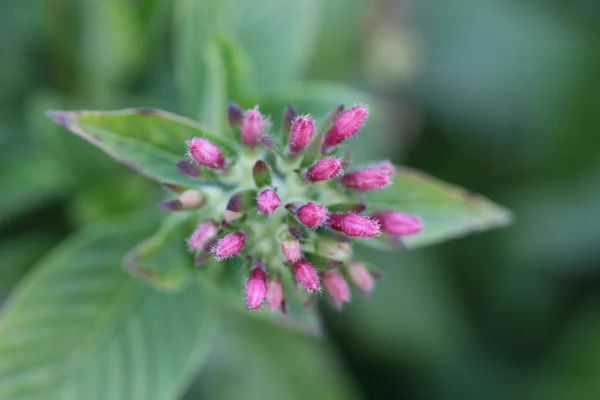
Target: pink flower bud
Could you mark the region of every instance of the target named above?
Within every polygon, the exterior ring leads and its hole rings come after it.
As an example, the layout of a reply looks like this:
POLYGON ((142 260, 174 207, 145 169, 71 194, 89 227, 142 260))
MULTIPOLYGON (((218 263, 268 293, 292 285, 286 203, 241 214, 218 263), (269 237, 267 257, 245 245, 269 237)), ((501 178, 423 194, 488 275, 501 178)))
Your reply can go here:
POLYGON ((299 221, 304 224, 314 229, 320 226, 327 220, 328 216, 328 212, 326 206, 319 205, 313 202, 309 202, 298 209, 296 214, 299 221))
POLYGON ((188 146, 188 153, 196 163, 215 169, 220 169, 222 170, 227 168, 227 162, 219 148, 208 140, 196 137, 187 142, 188 146))
POLYGON ((342 178, 344 185, 350 188, 362 191, 369 191, 381 188, 389 184, 389 175, 375 171, 369 170, 360 170, 347 173, 342 178))
POLYGON ((422 221, 418 218, 412 215, 400 212, 384 212, 382 213, 377 213, 372 215, 372 218, 378 221, 383 231, 389 235, 398 236, 410 235, 419 233, 422 229, 422 221))
POLYGON ((290 261, 296 261, 300 258, 301 254, 301 246, 299 240, 290 236, 281 241, 281 246, 282 252, 285 258, 290 261))
POLYGON ((204 204, 205 200, 200 191, 193 189, 189 189, 180 194, 179 200, 182 205, 187 208, 192 208, 199 207, 204 204))
POLYGON ((334 271, 326 271, 323 276, 323 284, 326 289, 329 293, 332 299, 335 306, 339 308, 343 305, 343 303, 349 302, 350 298, 350 292, 347 284, 343 277, 338 273, 334 271))
POLYGON ((331 228, 337 231, 340 231, 349 236, 360 237, 372 237, 377 236, 381 233, 380 228, 377 222, 367 217, 360 216, 353 213, 335 213, 330 215, 329 223, 331 228))
POLYGON ((259 213, 268 213, 270 217, 276 208, 277 208, 281 205, 281 201, 276 192, 272 189, 264 189, 257 197, 257 207, 259 213))
POLYGON ((218 225, 214 220, 210 219, 199 224, 193 233, 188 240, 188 245, 191 250, 200 250, 204 249, 208 245, 215 239, 217 235, 219 230, 218 225))
POLYGON ((308 116, 300 116, 295 119, 291 127, 291 131, 288 146, 288 153, 293 155, 297 154, 305 148, 310 142, 313 136, 315 128, 314 121, 308 116))
POLYGON ((246 234, 241 231, 236 231, 226 235, 215 244, 211 250, 214 256, 217 261, 227 258, 240 253, 245 244, 246 238, 246 234))
POLYGON ((322 181, 328 180, 338 175, 343 172, 343 167, 341 161, 333 157, 330 157, 319 160, 307 169, 304 174, 305 179, 311 182, 322 181))
POLYGON ((249 279, 247 280, 245 288, 246 302, 247 307, 251 309, 259 309, 267 295, 268 291, 266 279, 266 275, 261 267, 255 267, 250 273, 249 279))
POLYGON ((282 284, 280 278, 275 279, 270 279, 267 283, 267 289, 268 287, 267 296, 267 302, 269 306, 272 310, 279 309, 281 306, 283 299, 283 289, 282 284))
POLYGON ((319 281, 316 269, 305 259, 301 259, 293 264, 293 270, 296 280, 307 289, 309 293, 314 291, 318 291, 320 287, 319 281))
POLYGON ((381 173, 391 177, 394 175, 395 171, 395 166, 389 161, 385 160, 385 161, 376 162, 371 164, 367 166, 367 169, 381 173))
POLYGON ((242 139, 243 143, 247 146, 252 148, 258 145, 263 134, 265 129, 265 123, 263 115, 262 115, 259 110, 257 105, 254 109, 247 110, 244 114, 244 116, 241 127, 242 139))
POLYGON ((228 105, 228 117, 229 123, 232 128, 239 126, 242 120, 243 116, 243 112, 241 108, 236 103, 230 102, 228 105))
POLYGON ((338 116, 330 130, 327 133, 324 140, 322 148, 323 153, 327 153, 334 147, 349 137, 357 133, 362 126, 369 113, 368 108, 362 105, 355 106, 343 112, 338 116))
POLYGON ((374 282, 373 278, 367 268, 361 263, 352 259, 349 263, 349 270, 348 272, 350 279, 355 286, 364 293, 367 294, 371 292, 374 286, 374 282))
POLYGON ((295 109, 292 105, 290 105, 285 109, 282 124, 282 130, 286 133, 290 131, 293 122, 296 118, 297 117, 297 113, 295 109))

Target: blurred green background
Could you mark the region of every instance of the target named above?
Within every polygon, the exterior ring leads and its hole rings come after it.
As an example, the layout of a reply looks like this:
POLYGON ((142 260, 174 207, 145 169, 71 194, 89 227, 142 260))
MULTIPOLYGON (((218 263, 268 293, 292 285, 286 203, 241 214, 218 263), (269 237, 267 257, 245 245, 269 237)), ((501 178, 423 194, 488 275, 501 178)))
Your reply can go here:
POLYGON ((135 174, 44 117, 48 109, 115 109, 133 106, 159 107, 211 123, 211 105, 223 74, 228 74, 227 98, 218 101, 260 102, 278 113, 288 101, 297 101, 299 112, 316 112, 340 102, 371 101, 376 111, 368 132, 354 143, 359 158, 388 158, 481 193, 513 210, 517 218, 514 226, 420 250, 393 254, 363 251, 385 273, 369 301, 358 297, 339 314, 324 306, 324 339, 317 340, 235 314, 228 318, 198 378, 184 395, 185 399, 285 398, 600 399, 600 66, 600 7, 595 1, 421 0, 298 0, 294 1, 122 0, 8 0, 0 3, 0 212, 0 294, 4 299, 20 279, 53 247, 78 229, 143 209, 162 217, 154 205, 165 195, 157 185, 135 174), (206 37, 218 37, 223 58, 213 60, 206 37), (251 82, 238 85, 231 68, 252 77, 251 82), (244 52, 242 59, 226 49, 240 47, 244 52))

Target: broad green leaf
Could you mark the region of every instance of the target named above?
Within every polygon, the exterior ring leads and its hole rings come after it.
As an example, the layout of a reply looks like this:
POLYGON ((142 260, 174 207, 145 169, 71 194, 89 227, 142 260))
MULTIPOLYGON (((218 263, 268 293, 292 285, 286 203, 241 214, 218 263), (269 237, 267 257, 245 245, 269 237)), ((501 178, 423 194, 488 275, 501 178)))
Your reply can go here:
MULTIPOLYGON (((410 248, 428 245, 463 236, 476 232, 504 226, 511 222, 512 216, 510 212, 481 196, 441 181, 416 170, 402 167, 398 167, 391 186, 381 190, 372 192, 367 192, 365 196, 369 211, 392 210, 410 213, 422 219, 424 227, 419 234, 403 237, 402 242, 404 247, 410 248)), ((376 239, 367 239, 361 242, 367 245, 378 246, 385 246, 386 234, 376 239)))
POLYGON ((316 338, 300 334, 252 317, 252 313, 247 311, 241 312, 225 308, 222 313, 224 325, 218 336, 213 352, 202 374, 184 398, 186 400, 193 400, 201 398, 225 400, 229 399, 264 400, 285 399, 348 400, 362 397, 360 393, 324 338, 316 338), (231 377, 235 377, 235 385, 231 381, 231 377))
POLYGON ((117 224, 107 222, 83 231, 61 245, 36 267, 15 290, 0 316, 0 398, 13 400, 26 399, 96 399, 161 400, 178 398, 202 365, 213 338, 214 321, 210 303, 196 285, 176 295, 160 293, 124 272, 120 267, 124 253, 154 228, 155 224, 146 219, 135 218, 117 224))
POLYGON ((106 112, 96 111, 56 111, 47 113, 49 117, 101 149, 112 157, 148 177, 163 182, 191 185, 212 184, 193 179, 180 172, 176 164, 187 152, 186 141, 196 136, 204 137, 219 145, 226 155, 231 155, 233 150, 227 141, 217 134, 209 132, 193 121, 164 111, 151 109, 126 109, 128 110, 106 112))
POLYGON ((124 263, 124 269, 142 278, 157 289, 170 291, 180 290, 190 282, 193 263, 193 254, 188 250, 186 240, 192 234, 195 224, 196 218, 192 218, 187 212, 174 213, 166 218, 159 230, 151 237, 138 244, 126 257, 124 263))

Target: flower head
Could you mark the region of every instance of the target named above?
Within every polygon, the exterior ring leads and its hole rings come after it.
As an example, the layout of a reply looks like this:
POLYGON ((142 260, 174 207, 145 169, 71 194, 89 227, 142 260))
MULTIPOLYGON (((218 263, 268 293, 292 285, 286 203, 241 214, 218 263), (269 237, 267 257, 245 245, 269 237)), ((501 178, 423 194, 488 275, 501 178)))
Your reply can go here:
POLYGON ((350 292, 347 284, 343 277, 338 273, 334 271, 326 271, 323 275, 323 284, 325 288, 330 295, 333 302, 336 307, 340 309, 344 302, 345 303, 350 301, 350 292))
POLYGON ((349 263, 349 269, 348 274, 351 281, 355 286, 365 294, 369 294, 372 290, 374 286, 374 281, 372 275, 364 265, 358 261, 352 259, 349 263))
POLYGON ((294 155, 302 151, 310 142, 313 136, 315 128, 314 120, 308 116, 299 116, 294 121, 291 126, 290 136, 288 146, 288 153, 294 155))
POLYGON ((265 130, 265 121, 257 106, 254 108, 246 111, 244 114, 241 126, 242 141, 246 146, 254 148, 258 145, 265 130))
POLYGON ((316 228, 324 224, 328 217, 328 212, 326 207, 322 205, 317 204, 313 202, 309 202, 297 209, 297 217, 299 221, 311 228, 316 228))
POLYGON ((293 264, 293 272, 296 279, 302 286, 304 286, 309 293, 320 290, 320 285, 318 276, 315 267, 309 263, 306 259, 300 259, 293 264))
POLYGON ((357 105, 341 113, 337 118, 330 129, 325 136, 322 148, 323 153, 328 153, 331 149, 339 144, 346 139, 354 135, 359 131, 368 115, 369 111, 367 107, 362 105, 357 105))
POLYGON ((379 225, 375 220, 349 212, 350 213, 334 213, 330 215, 329 226, 334 230, 342 232, 351 237, 373 237, 378 236, 381 232, 379 225))
POLYGON ((212 248, 212 252, 216 260, 220 260, 239 254, 243 248, 245 244, 247 235, 243 232, 237 231, 228 234, 218 241, 212 248))
POLYGON ((281 307, 283 300, 283 287, 280 278, 273 278, 267 281, 267 302, 270 308, 273 310, 279 309, 281 307))
POLYGON ((385 233, 395 236, 401 236, 417 234, 422 230, 422 223, 420 219, 410 214, 399 212, 384 212, 373 214, 371 217, 378 222, 385 233))
POLYGON ((342 179, 343 183, 346 187, 361 191, 370 191, 379 189, 389 184, 390 178, 388 174, 372 170, 367 169, 345 173, 342 179))
POLYGON ((188 146, 188 153, 193 160, 200 165, 215 169, 222 170, 227 168, 227 162, 220 149, 210 141, 206 139, 196 137, 187 142, 188 146))
POLYGON ((197 226, 193 233, 188 240, 188 244, 191 250, 201 250, 205 248, 215 239, 217 235, 219 230, 218 225, 213 219, 209 219, 197 226))
POLYGON ((305 171, 304 176, 306 180, 311 182, 324 181, 331 179, 339 175, 343 171, 343 167, 341 161, 334 157, 329 157, 320 160, 316 162, 305 171))
POLYGON ((249 309, 259 309, 267 296, 268 290, 265 271, 260 266, 256 266, 250 273, 249 279, 247 280, 245 288, 246 300, 246 304, 249 309))
POLYGON ((266 189, 259 193, 257 200, 257 207, 259 213, 266 213, 270 216, 281 204, 281 201, 276 192, 272 189, 266 189))

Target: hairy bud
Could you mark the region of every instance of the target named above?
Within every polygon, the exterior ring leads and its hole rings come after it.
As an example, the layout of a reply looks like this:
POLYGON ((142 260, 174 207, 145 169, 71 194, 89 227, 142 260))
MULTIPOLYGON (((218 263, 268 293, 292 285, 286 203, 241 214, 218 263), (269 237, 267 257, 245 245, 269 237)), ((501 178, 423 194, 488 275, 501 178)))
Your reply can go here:
POLYGON ((368 108, 362 105, 358 105, 346 110, 339 115, 330 129, 325 136, 322 148, 322 153, 328 153, 333 148, 349 137, 350 137, 357 133, 362 126, 369 113, 368 108))
POLYGON ((205 200, 201 192, 195 189, 188 189, 179 195, 179 200, 183 207, 190 208, 194 208, 202 206, 204 204, 205 200))
POLYGON ((389 161, 385 160, 386 161, 381 161, 373 163, 367 166, 367 169, 374 171, 376 171, 382 174, 384 174, 390 177, 392 177, 395 172, 395 168, 393 164, 389 161))
POLYGON ((302 206, 297 210, 296 214, 299 221, 304 224, 314 229, 320 226, 327 220, 328 216, 328 212, 326 207, 322 205, 317 204, 313 202, 309 202, 302 206))
POLYGON ((305 179, 310 182, 324 181, 328 180, 337 176, 343 172, 343 167, 341 161, 336 158, 332 157, 328 157, 317 161, 305 171, 304 176, 305 179))
POLYGON ((347 173, 343 176, 342 181, 345 186, 356 190, 365 191, 369 191, 379 189, 389 184, 389 175, 387 174, 376 171, 366 169, 347 173))
POLYGON ((240 253, 243 248, 245 244, 247 235, 241 231, 236 231, 226 235, 221 239, 212 247, 211 251, 217 261, 227 258, 240 253))
POLYGON ((276 192, 272 189, 264 189, 257 197, 257 207, 259 213, 268 213, 270 217, 276 208, 277 208, 281 205, 281 201, 276 192))
POLYGON ((398 236, 410 235, 419 233, 422 229, 422 223, 420 219, 410 214, 399 212, 384 212, 373 214, 371 217, 379 223, 383 231, 389 235, 398 236))
POLYGON ((210 219, 203 222, 197 226, 193 233, 188 240, 188 245, 191 250, 201 250, 206 248, 216 237, 218 233, 219 229, 218 224, 214 220, 210 219))
POLYGON ((235 128, 240 125, 241 122, 243 118, 243 114, 244 114, 242 110, 238 104, 231 102, 228 105, 228 119, 229 123, 232 128, 235 128))
POLYGON ((282 240, 281 245, 282 252, 285 258, 290 261, 296 261, 300 258, 301 254, 301 246, 299 240, 291 236, 289 236, 282 240))
POLYGON ((261 267, 255 267, 250 273, 249 279, 247 280, 245 288, 246 304, 249 309, 259 309, 267 296, 268 290, 266 279, 266 274, 261 267))
POLYGON ((373 278, 371 274, 365 266, 361 263, 355 260, 350 260, 349 265, 348 274, 353 284, 363 293, 368 294, 372 291, 374 286, 374 282, 373 278))
POLYGON ((268 290, 267 293, 267 302, 270 308, 273 310, 279 309, 281 307, 283 299, 283 289, 281 279, 277 278, 278 279, 272 279, 268 280, 267 285, 268 290))
POLYGON ((305 259, 301 259, 294 263, 293 267, 293 272, 296 279, 300 284, 306 288, 309 293, 314 291, 318 291, 320 288, 319 280, 316 269, 305 259))
POLYGON ((342 232, 349 236, 358 237, 372 237, 377 236, 381 233, 380 228, 377 222, 367 217, 360 216, 353 213, 334 213, 330 215, 329 226, 334 230, 342 232))
POLYGON ((288 145, 288 154, 295 155, 302 151, 310 142, 314 134, 315 126, 313 119, 308 116, 300 116, 295 119, 292 125, 288 145))
POLYGON ((218 147, 208 140, 196 137, 187 142, 188 146, 188 153, 194 161, 200 165, 206 166, 213 169, 223 170, 227 168, 227 162, 218 147))
POLYGON ((262 115, 259 110, 257 105, 254 109, 247 110, 244 114, 244 116, 241 127, 242 140, 245 145, 252 148, 257 146, 260 142, 261 138, 264 133, 265 127, 265 123, 263 115, 262 115))
POLYGON ((350 292, 347 284, 343 277, 338 273, 334 271, 328 271, 323 274, 323 285, 330 295, 333 302, 336 307, 340 309, 344 302, 345 303, 350 301, 350 292))

